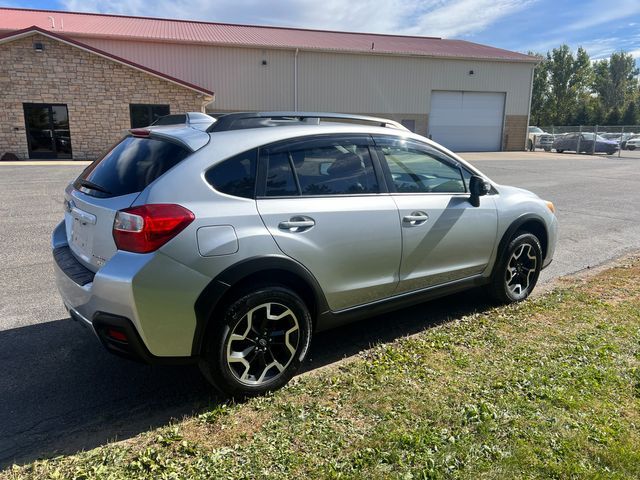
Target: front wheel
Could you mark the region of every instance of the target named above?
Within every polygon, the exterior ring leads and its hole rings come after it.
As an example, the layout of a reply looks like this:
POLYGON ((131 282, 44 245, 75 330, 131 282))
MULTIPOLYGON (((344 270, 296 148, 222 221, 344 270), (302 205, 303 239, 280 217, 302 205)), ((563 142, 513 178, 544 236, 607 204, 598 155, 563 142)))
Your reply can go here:
POLYGON ((201 370, 206 378, 221 392, 232 397, 241 398, 259 395, 281 388, 292 378, 307 354, 311 338, 312 322, 308 308, 300 297, 290 289, 280 286, 266 286, 240 296, 225 309, 221 318, 210 320, 218 322, 210 332, 207 347, 200 364, 201 370))
POLYGON ((490 295, 496 300, 502 303, 512 303, 521 301, 527 298, 533 290, 538 280, 542 265, 542 250, 538 238, 533 234, 519 231, 509 243, 506 249, 495 265, 488 290, 490 295))

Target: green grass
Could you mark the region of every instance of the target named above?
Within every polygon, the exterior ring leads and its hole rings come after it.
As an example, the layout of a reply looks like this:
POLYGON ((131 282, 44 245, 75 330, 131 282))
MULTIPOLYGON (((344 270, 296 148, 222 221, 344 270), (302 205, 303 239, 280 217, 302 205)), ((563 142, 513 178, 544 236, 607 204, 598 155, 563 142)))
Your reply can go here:
POLYGON ((492 478, 640 478, 640 262, 636 259, 584 282, 567 282, 553 292, 518 305, 502 307, 460 318, 402 339, 370 349, 353 360, 309 374, 275 394, 240 404, 218 405, 202 415, 146 433, 128 441, 107 445, 88 452, 16 466, 0 473, 1 478, 142 478, 146 479, 237 478, 397 478, 401 479, 492 478))

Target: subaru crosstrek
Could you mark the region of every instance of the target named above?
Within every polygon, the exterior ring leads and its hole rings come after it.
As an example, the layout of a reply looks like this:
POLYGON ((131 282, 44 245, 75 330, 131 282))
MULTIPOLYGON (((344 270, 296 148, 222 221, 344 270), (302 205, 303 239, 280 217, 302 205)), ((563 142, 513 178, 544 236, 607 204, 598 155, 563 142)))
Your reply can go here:
POLYGON ((270 112, 225 114, 205 131, 186 126, 134 129, 103 157, 89 165, 64 192, 65 217, 51 235, 57 285, 71 317, 89 326, 110 352, 151 363, 198 362, 206 378, 221 391, 231 396, 249 396, 280 388, 291 378, 307 354, 313 332, 476 286, 484 286, 488 294, 502 303, 525 300, 536 284, 540 271, 552 261, 558 227, 553 204, 523 189, 496 184, 455 154, 391 120, 327 113, 270 112))

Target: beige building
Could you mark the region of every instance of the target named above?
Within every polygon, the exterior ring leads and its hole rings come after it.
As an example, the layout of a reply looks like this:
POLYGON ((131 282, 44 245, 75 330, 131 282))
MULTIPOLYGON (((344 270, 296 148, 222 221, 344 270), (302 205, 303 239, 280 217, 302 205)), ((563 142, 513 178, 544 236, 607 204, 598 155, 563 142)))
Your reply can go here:
POLYGON ((386 116, 402 122, 409 128, 457 151, 490 150, 524 150, 535 57, 459 40, 249 26, 104 15, 0 8, 0 153, 11 152, 20 158, 47 157, 95 158, 127 129, 149 123, 162 114, 190 111, 223 112, 272 110, 331 111, 386 116))

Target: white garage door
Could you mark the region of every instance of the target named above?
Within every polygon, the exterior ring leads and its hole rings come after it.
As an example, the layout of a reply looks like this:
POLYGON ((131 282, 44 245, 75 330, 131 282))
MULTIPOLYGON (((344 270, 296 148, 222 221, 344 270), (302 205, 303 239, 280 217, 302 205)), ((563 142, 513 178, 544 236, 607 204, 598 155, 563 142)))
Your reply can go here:
POLYGON ((429 117, 429 134, 433 140, 454 151, 496 151, 501 150, 505 97, 505 93, 485 92, 433 91, 431 97, 431 109, 429 117))

